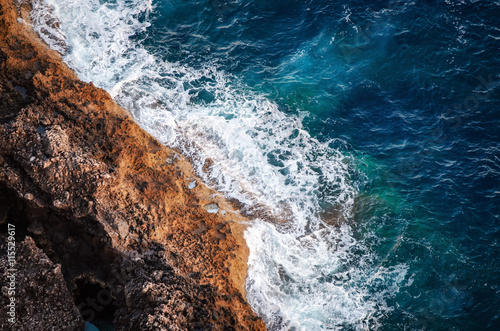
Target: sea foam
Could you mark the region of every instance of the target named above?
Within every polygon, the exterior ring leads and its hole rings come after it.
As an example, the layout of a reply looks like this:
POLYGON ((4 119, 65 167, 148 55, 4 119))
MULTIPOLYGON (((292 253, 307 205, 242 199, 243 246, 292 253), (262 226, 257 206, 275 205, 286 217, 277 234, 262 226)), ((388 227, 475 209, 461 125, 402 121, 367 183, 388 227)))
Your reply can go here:
POLYGON ((358 329, 377 327, 379 318, 389 309, 385 302, 388 292, 370 290, 371 283, 384 282, 396 290, 406 271, 404 267, 385 270, 381 267, 373 267, 371 253, 362 243, 356 240, 347 224, 337 227, 329 225, 330 221, 320 217, 325 205, 338 210, 337 217, 349 218, 357 187, 350 179, 352 159, 333 147, 337 141, 322 142, 314 138, 303 128, 302 117, 282 113, 272 101, 250 90, 245 84, 216 66, 209 58, 202 68, 195 69, 185 65, 167 62, 141 45, 140 37, 154 22, 152 1, 36 0, 32 13, 35 29, 48 44, 63 55, 64 60, 80 78, 108 91, 117 102, 131 113, 139 125, 163 143, 179 150, 191 159, 197 173, 203 181, 229 197, 242 201, 244 212, 251 216, 252 222, 245 235, 250 251, 247 285, 247 300, 263 318, 270 329, 318 330, 344 326, 358 329))

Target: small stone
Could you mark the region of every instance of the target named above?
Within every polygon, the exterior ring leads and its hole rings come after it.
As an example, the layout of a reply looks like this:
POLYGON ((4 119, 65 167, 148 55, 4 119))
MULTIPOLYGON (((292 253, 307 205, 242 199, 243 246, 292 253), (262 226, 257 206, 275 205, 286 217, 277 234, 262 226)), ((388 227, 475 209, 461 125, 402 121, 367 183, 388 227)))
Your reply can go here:
POLYGON ((190 190, 195 188, 196 186, 196 181, 193 181, 189 183, 188 186, 188 187, 190 190))
POLYGON ((208 213, 216 214, 219 210, 219 206, 215 203, 210 203, 206 205, 205 204, 205 209, 206 209, 208 213))
POLYGON ((223 233, 219 231, 215 231, 214 234, 214 235, 216 238, 221 240, 226 238, 226 235, 223 233))
POLYGON ((25 199, 30 201, 34 199, 34 198, 33 194, 29 193, 26 193, 24 196, 25 199))
POLYGON ((33 155, 30 159, 30 162, 33 163, 36 159, 35 155, 34 157, 33 155))
POLYGON ((152 275, 153 277, 156 281, 160 281, 163 276, 163 271, 159 270, 155 270, 157 271, 154 271, 152 275))
POLYGON ((33 222, 35 223, 31 223, 27 229, 27 231, 33 234, 38 235, 42 235, 44 232, 43 226, 39 223, 37 222, 33 222))
POLYGON ((199 227, 195 230, 191 232, 194 234, 200 234, 206 232, 208 229, 205 222, 203 221, 202 221, 199 223, 199 227))
POLYGON ((53 202, 53 206, 59 209, 63 209, 65 207, 64 203, 59 200, 54 200, 53 202))
POLYGON ((50 160, 48 160, 44 162, 43 167, 44 169, 49 167, 52 163, 50 160))
POLYGON ((118 229, 119 235, 123 238, 124 238, 128 235, 129 231, 129 225, 124 222, 119 222, 118 225, 118 229))

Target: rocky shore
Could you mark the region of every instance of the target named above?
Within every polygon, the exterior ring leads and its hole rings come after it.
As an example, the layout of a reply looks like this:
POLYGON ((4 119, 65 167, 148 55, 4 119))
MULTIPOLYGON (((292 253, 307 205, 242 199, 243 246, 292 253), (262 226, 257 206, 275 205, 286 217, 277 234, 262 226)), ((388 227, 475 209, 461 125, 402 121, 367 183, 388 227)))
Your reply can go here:
POLYGON ((2 287, 0 302, 0 330, 84 330, 84 321, 113 324, 116 330, 265 330, 264 324, 245 301, 245 285, 248 251, 243 236, 246 219, 221 195, 202 184, 195 175, 189 162, 173 150, 160 144, 136 124, 128 113, 117 105, 106 92, 81 81, 62 61, 60 55, 46 46, 31 29, 29 17, 30 4, 25 1, 0 0, 0 283, 2 287), (11 241, 15 244, 15 267, 10 266, 7 253, 11 241), (15 319, 8 320, 9 302, 15 297, 15 319), (9 278, 15 273, 14 296, 9 289, 9 278), (15 227, 14 236, 9 235, 9 224, 15 227))

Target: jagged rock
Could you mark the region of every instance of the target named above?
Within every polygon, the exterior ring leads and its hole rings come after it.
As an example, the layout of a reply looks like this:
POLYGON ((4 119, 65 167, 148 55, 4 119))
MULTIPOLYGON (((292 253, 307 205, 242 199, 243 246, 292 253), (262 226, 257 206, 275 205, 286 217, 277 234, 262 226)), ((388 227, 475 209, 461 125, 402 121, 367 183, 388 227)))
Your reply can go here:
MULTIPOLYGON (((60 265, 55 265, 41 249, 37 248, 32 238, 28 237, 16 245, 16 263, 13 269, 8 265, 6 259, 0 259, 0 281, 2 285, 2 295, 0 299, 0 316, 8 318, 0 318, 0 330, 84 330, 83 321, 63 278, 60 265), (9 314, 9 309, 10 298, 15 298, 14 310, 15 314, 9 314), (10 287, 11 281, 14 286, 10 287)), ((7 252, 7 241, 2 239, 0 251, 4 257, 7 252)))

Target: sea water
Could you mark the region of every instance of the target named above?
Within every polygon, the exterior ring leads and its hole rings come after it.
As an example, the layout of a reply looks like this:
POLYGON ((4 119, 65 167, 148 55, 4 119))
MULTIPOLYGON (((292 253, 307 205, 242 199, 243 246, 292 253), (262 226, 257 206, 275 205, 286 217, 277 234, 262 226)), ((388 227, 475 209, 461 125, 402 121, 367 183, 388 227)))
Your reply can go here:
POLYGON ((190 157, 201 180, 229 197, 239 200, 252 223, 244 235, 250 249, 247 300, 271 330, 441 330, 500 329, 500 62, 500 1, 448 1, 216 0, 128 0, 124 1, 34 0, 33 27, 80 77, 108 91, 117 102, 131 112, 138 124, 162 142, 190 157))

